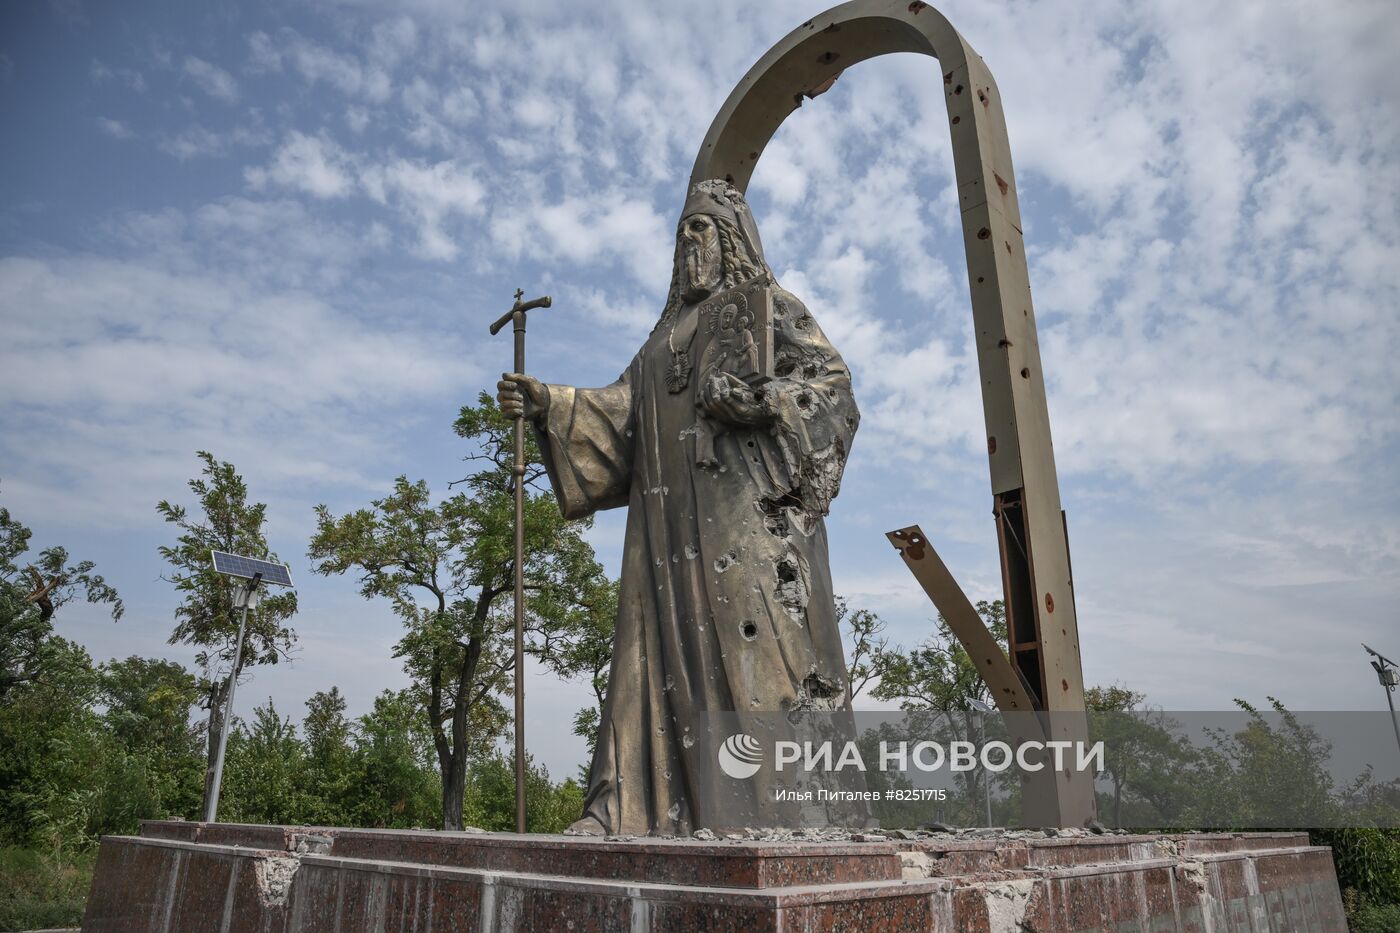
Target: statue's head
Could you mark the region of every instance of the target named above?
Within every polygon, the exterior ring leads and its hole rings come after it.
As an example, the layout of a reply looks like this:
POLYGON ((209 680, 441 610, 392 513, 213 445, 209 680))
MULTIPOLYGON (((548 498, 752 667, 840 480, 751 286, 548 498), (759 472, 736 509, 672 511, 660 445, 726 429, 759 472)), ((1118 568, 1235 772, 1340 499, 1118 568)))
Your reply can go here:
POLYGON ((679 222, 672 283, 666 311, 671 312, 683 303, 691 304, 767 272, 756 227, 744 197, 738 189, 724 181, 709 179, 692 187, 679 222))

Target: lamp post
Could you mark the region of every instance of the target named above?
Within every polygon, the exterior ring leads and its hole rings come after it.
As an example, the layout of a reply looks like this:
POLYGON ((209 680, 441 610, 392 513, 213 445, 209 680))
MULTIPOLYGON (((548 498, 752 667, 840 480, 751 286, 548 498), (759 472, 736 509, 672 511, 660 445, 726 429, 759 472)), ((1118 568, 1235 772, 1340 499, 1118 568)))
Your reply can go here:
POLYGON ((1363 643, 1363 647, 1373 658, 1371 665, 1376 672, 1381 686, 1385 689, 1387 701, 1389 707, 1398 747, 1400 745, 1400 719, 1398 719, 1392 696, 1400 685, 1400 670, 1395 662, 1380 654, 1363 643))
POLYGON ((216 822, 228 734, 232 725, 233 701, 241 665, 242 646, 245 637, 249 608, 256 608, 261 598, 260 585, 273 584, 288 587, 292 586, 289 568, 285 565, 257 558, 212 551, 211 562, 215 572, 241 582, 235 585, 232 602, 233 608, 242 609, 224 701, 222 724, 216 748, 216 753, 203 810, 203 820, 207 823, 216 822))

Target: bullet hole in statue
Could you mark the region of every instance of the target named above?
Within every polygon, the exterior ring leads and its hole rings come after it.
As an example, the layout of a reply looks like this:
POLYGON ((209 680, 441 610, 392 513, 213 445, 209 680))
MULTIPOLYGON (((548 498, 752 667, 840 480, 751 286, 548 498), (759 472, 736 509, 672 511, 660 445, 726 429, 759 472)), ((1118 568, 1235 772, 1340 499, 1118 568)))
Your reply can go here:
POLYGON ((771 534, 777 537, 784 538, 790 534, 791 524, 787 509, 800 507, 801 503, 800 499, 790 493, 779 497, 763 498, 758 501, 757 506, 763 517, 766 530, 771 534))

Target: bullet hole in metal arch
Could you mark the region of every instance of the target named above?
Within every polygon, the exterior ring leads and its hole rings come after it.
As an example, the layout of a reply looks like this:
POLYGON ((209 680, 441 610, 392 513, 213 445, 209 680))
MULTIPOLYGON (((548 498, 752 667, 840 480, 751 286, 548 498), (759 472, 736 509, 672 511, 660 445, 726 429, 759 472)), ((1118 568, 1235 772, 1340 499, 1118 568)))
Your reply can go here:
POLYGON ((757 624, 753 621, 744 621, 740 627, 740 631, 745 640, 752 641, 756 639, 758 632, 757 624))
POLYGON ((1029 378, 1030 372, 1028 368, 1021 368, 1020 375, 1024 378, 1029 378))

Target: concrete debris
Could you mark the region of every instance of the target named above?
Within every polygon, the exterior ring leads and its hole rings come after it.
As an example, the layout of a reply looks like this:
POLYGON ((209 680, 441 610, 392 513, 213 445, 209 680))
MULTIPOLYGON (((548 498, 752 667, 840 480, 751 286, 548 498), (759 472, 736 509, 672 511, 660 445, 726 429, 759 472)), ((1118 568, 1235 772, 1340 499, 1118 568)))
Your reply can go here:
POLYGON ((983 885, 988 921, 988 933, 1022 933, 1032 891, 1036 883, 1035 879, 1019 879, 983 885))
POLYGON ((258 897, 264 907, 284 907, 287 903, 289 892, 295 876, 300 865, 300 859, 292 856, 271 856, 255 862, 255 875, 258 897))

